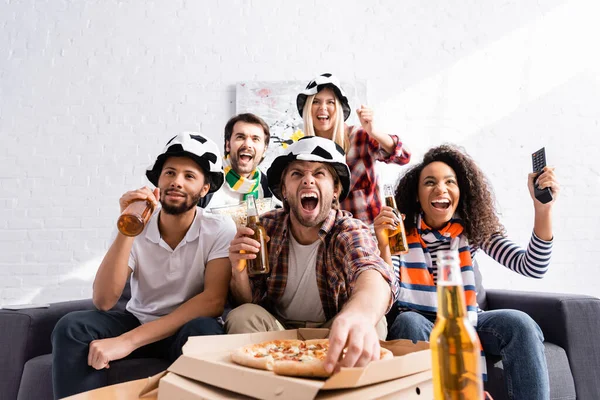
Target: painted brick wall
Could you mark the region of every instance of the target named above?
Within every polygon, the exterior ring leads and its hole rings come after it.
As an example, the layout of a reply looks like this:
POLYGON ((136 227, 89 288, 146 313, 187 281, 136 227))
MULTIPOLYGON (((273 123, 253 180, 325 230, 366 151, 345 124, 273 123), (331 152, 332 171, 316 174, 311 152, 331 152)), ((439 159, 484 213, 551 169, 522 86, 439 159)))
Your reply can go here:
MULTIPOLYGON (((235 110, 235 83, 244 80, 306 80, 324 71, 334 72, 344 80, 365 79, 368 83, 368 103, 374 108, 381 127, 399 133, 418 159, 428 147, 445 141, 461 144, 479 162, 493 184, 502 218, 511 237, 525 245, 532 230, 533 210, 525 184, 532 151, 546 145, 548 161, 556 167, 563 189, 555 208, 555 253, 551 270, 542 281, 524 279, 483 256, 479 257, 487 287, 587 293, 599 296, 600 238, 600 168, 597 163, 600 119, 600 65, 595 40, 600 34, 595 18, 600 10, 598 1, 469 1, 451 6, 444 0, 291 2, 271 1, 64 1, 1 0, 0 9, 0 303, 50 302, 91 296, 91 279, 106 249, 118 214, 118 199, 123 192, 146 184, 143 171, 170 136, 183 130, 200 130, 221 143, 222 127, 235 110)), ((393 181, 402 168, 383 168, 386 180, 393 181)))

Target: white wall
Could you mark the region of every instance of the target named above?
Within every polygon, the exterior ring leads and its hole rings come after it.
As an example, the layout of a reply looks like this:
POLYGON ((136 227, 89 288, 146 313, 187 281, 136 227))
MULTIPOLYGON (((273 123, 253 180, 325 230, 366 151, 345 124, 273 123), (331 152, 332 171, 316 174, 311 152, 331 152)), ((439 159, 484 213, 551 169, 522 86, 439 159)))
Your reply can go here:
MULTIPOLYGON (((480 258, 487 287, 586 293, 599 296, 600 218, 600 168, 597 164, 600 116, 600 64, 597 49, 599 3, 594 0, 528 0, 448 2, 444 0, 383 0, 375 2, 331 0, 326 2, 236 1, 0 1, 0 304, 57 301, 91 296, 91 279, 103 255, 118 214, 118 199, 123 192, 146 183, 143 171, 170 136, 182 130, 198 129, 222 143, 222 127, 235 110, 235 83, 244 80, 309 80, 320 72, 332 71, 344 80, 367 79, 370 101, 382 126, 399 133, 418 160, 429 146, 450 141, 462 145, 480 164, 493 183, 504 222, 511 237, 525 245, 532 230, 533 209, 526 188, 526 176, 530 169, 530 153, 545 145, 549 162, 555 166, 563 188, 555 208, 555 249, 552 268, 542 281, 524 279, 485 258, 480 258)), ((385 178, 392 180, 400 169, 391 169, 385 178)))

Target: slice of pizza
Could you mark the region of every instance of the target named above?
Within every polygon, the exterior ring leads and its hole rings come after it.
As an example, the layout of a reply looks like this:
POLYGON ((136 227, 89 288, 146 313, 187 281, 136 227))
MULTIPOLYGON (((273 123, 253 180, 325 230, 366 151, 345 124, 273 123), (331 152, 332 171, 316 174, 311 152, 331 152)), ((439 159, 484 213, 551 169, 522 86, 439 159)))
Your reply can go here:
POLYGON ((272 370, 273 366, 274 360, 292 356, 298 353, 305 345, 303 340, 271 340, 256 344, 247 345, 237 349, 231 353, 231 357, 232 361, 238 364, 254 368, 268 370, 272 370))

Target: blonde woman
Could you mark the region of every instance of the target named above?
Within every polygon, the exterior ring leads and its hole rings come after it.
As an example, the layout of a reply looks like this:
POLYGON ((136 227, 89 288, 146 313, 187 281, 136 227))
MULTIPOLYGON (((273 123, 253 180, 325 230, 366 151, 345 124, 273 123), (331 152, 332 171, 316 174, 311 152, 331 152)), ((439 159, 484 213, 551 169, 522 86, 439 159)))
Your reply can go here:
POLYGON ((410 154, 397 136, 382 132, 373 127, 373 111, 368 107, 362 105, 356 110, 361 126, 349 126, 344 123, 350 115, 351 109, 347 98, 337 78, 331 74, 325 73, 312 80, 297 97, 297 108, 303 118, 305 134, 309 136, 318 136, 332 140, 346 151, 346 161, 351 171, 351 186, 349 195, 340 205, 342 209, 350 211, 353 216, 372 226, 375 217, 381 212, 382 202, 378 190, 378 179, 375 169, 375 161, 403 165, 409 162, 410 154))

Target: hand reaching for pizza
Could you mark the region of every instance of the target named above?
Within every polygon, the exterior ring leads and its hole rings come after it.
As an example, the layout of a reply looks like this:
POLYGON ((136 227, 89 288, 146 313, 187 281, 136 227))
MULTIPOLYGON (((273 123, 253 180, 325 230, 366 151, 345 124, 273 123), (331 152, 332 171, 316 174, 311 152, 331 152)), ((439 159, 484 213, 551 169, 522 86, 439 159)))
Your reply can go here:
POLYGON ((88 365, 98 370, 106 368, 109 368, 109 362, 121 359, 129 355, 135 349, 129 341, 120 336, 112 338, 96 340, 92 341, 89 346, 88 361, 88 365))
POLYGON ((363 367, 372 361, 380 359, 380 351, 379 338, 375 328, 370 321, 361 314, 353 313, 346 313, 342 312, 335 319, 331 327, 329 338, 329 349, 324 367, 329 372, 337 372, 342 367, 363 367), (345 348, 345 356, 341 358, 345 348))

